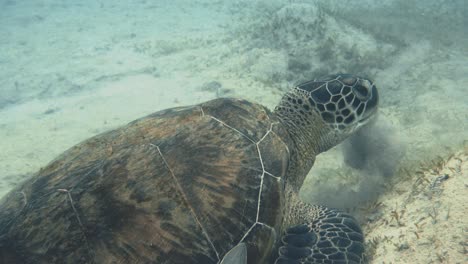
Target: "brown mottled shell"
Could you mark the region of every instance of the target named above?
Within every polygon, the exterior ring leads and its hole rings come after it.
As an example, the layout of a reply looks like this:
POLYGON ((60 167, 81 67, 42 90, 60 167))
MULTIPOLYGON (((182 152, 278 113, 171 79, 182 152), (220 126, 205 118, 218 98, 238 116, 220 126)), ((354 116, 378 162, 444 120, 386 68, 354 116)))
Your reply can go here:
MULTIPOLYGON (((289 159, 286 133, 272 113, 262 106, 242 100, 218 99, 197 106, 161 111, 133 122, 121 128, 93 137, 68 150, 40 171, 32 178, 11 192, 0 202, 0 260, 24 263, 217 263, 228 250, 255 231, 255 223, 260 222, 278 231, 281 224, 284 181, 289 159)), ((268 249, 258 255, 269 255, 268 249)))

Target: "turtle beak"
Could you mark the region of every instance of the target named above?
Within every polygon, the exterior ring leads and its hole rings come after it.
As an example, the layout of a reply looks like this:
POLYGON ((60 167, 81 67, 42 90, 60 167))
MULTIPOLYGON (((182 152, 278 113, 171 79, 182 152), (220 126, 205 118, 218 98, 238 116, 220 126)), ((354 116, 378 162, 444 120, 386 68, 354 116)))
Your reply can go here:
POLYGON ((378 114, 378 108, 375 108, 375 109, 363 118, 358 122, 358 127, 359 127, 372 124, 376 122, 378 114))

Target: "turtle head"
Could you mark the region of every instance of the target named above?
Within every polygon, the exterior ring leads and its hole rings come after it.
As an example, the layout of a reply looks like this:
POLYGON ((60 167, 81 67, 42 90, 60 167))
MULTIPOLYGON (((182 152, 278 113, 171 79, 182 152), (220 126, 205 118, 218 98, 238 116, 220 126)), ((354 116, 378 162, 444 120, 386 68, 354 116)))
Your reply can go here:
POLYGON ((327 125, 339 134, 351 134, 363 125, 370 121, 376 112, 378 104, 378 92, 373 82, 365 78, 355 76, 348 74, 339 74, 324 77, 298 85, 296 88, 307 94, 308 99, 306 103, 318 114, 327 125))
POLYGON ((379 98, 377 90, 373 82, 367 79, 349 74, 335 74, 303 83, 293 88, 285 95, 275 111, 282 121, 286 121, 288 127, 292 127, 289 134, 295 134, 297 139, 301 144, 305 141, 312 142, 312 146, 315 154, 325 151, 339 143, 362 126, 371 121, 377 111, 379 98))

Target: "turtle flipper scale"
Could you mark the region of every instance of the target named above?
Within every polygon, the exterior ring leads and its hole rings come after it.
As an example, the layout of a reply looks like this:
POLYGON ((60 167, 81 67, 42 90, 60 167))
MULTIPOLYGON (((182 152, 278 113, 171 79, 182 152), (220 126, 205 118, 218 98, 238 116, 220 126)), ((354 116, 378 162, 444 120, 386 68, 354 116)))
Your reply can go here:
POLYGON ((325 263, 342 264, 364 263, 364 238, 360 227, 355 219, 350 215, 341 211, 317 206, 320 211, 319 217, 311 222, 292 226, 287 228, 281 239, 281 245, 278 251, 278 257, 274 264, 325 263))

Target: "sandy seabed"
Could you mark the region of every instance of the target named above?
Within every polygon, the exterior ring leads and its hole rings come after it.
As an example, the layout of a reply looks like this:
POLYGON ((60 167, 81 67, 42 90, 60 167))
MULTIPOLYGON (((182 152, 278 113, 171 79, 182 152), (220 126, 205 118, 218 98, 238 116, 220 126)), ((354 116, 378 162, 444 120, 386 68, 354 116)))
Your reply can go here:
MULTIPOLYGON (((434 31, 412 39, 399 34, 381 34, 357 20, 348 19, 348 14, 335 9, 319 8, 315 1, 269 1, 259 1, 255 4, 244 1, 168 1, 128 3, 124 1, 112 2, 67 3, 50 0, 30 3, 4 1, 0 18, 0 139, 0 197, 66 149, 91 136, 122 125, 144 115, 170 107, 195 104, 214 98, 225 96, 246 98, 273 108, 287 88, 297 82, 323 74, 338 72, 349 72, 368 75, 376 81, 381 97, 380 117, 373 128, 318 157, 317 161, 302 190, 302 197, 307 201, 354 210, 364 227, 372 263, 467 263, 467 209, 468 165, 467 161, 468 119, 468 57, 465 42, 455 38, 448 44, 435 37, 434 31)), ((392 17, 382 15, 393 6, 367 5, 383 20, 392 17)), ((346 11, 362 14, 357 6, 346 11)), ((408 30, 419 23, 408 23, 408 30)))

